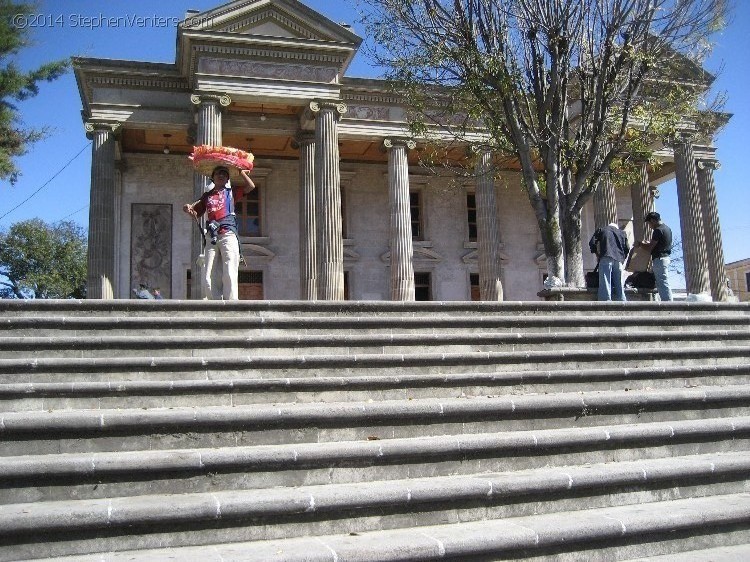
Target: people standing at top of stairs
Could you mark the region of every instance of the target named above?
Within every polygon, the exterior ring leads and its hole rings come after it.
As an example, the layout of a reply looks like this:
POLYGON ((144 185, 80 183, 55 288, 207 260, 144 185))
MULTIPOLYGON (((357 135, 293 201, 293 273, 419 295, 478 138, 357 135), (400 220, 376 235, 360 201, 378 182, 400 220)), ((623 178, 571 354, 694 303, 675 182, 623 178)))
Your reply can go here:
POLYGON ((661 219, 660 213, 654 212, 650 212, 645 216, 644 220, 652 229, 652 236, 650 241, 640 241, 637 244, 650 250, 652 261, 652 267, 655 278, 656 286, 659 296, 662 301, 672 301, 673 298, 668 279, 668 268, 671 258, 670 258, 673 245, 672 230, 661 219))
POLYGON ((150 300, 155 298, 153 294, 149 291, 147 285, 141 283, 137 289, 133 288, 133 292, 137 299, 150 300))
POLYGON ((590 250, 597 255, 599 276, 598 301, 626 301, 623 283, 623 264, 629 253, 630 248, 627 236, 616 224, 612 223, 596 230, 589 241, 590 250))
POLYGON ((238 270, 240 262, 240 250, 235 211, 235 202, 241 200, 245 192, 255 189, 255 183, 250 179, 248 170, 240 170, 245 185, 231 186, 229 171, 225 166, 217 166, 212 171, 211 178, 213 182, 199 200, 184 205, 182 210, 196 218, 206 213, 207 217, 207 228, 211 244, 206 246, 205 267, 203 281, 207 298, 214 300, 238 300, 238 270))

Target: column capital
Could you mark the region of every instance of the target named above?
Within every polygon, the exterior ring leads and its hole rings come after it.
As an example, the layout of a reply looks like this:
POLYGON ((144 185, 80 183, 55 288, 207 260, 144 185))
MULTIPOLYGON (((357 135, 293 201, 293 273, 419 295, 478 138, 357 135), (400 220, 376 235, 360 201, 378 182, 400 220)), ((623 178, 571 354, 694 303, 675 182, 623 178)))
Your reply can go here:
POLYGON ((213 94, 198 93, 194 94, 191 94, 190 99, 191 103, 196 106, 200 106, 205 103, 218 103, 222 107, 228 107, 231 103, 231 98, 225 94, 213 94))
POLYGON ((714 171, 720 169, 721 165, 718 160, 712 159, 703 159, 697 158, 696 162, 698 169, 703 170, 710 170, 714 171))
POLYGON ((299 130, 295 135, 292 140, 291 145, 296 151, 303 145, 307 144, 311 144, 315 142, 315 131, 299 130))
POLYGON ((115 122, 98 122, 88 121, 84 123, 84 127, 86 132, 86 137, 91 140, 95 131, 104 132, 108 133, 113 134, 118 131, 122 127, 121 123, 115 122))
POLYGON ((343 115, 348 112, 348 107, 343 101, 335 100, 314 100, 309 103, 309 109, 314 115, 325 109, 334 109, 339 115, 343 115))
POLYGON ((495 150, 489 146, 485 144, 470 144, 466 146, 466 155, 471 156, 478 155, 484 153, 491 153, 495 150))
POLYGON ((693 142, 697 137, 697 130, 695 126, 689 125, 684 125, 675 130, 673 134, 667 139, 666 144, 671 146, 684 145, 693 142))
POLYGON ((416 143, 414 140, 406 138, 388 137, 383 140, 383 145, 384 149, 388 150, 395 147, 400 146, 404 146, 408 150, 412 150, 416 147, 416 143))

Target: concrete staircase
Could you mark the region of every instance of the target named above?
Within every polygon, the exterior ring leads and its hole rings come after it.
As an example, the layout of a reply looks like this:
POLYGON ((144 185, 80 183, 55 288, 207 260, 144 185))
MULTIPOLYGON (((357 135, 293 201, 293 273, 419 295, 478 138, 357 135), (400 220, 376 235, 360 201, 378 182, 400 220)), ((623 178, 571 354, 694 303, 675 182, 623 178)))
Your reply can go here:
POLYGON ((265 561, 496 560, 519 558, 545 560, 750 560, 750 306, 696 303, 356 303, 133 301, 0 301, 0 559, 265 561))

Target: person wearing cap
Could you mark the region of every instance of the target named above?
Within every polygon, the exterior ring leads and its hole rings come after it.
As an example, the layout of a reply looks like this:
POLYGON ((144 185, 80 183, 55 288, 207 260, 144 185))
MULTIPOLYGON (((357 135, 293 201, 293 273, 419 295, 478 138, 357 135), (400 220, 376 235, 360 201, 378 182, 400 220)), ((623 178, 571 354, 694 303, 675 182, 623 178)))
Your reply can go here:
POLYGON ((624 231, 619 228, 617 224, 611 223, 595 231, 589 242, 591 252, 597 254, 599 276, 598 301, 626 301, 622 278, 623 264, 629 252, 630 248, 627 236, 624 231))
POLYGON ((647 248, 650 252, 652 259, 652 269, 654 274, 657 291, 662 301, 672 301, 673 298, 668 278, 668 269, 673 244, 672 239, 672 230, 661 219, 660 213, 654 212, 650 212, 645 216, 644 221, 652 230, 652 236, 650 241, 644 241, 638 242, 639 246, 647 248))
POLYGON ((229 169, 223 166, 216 166, 211 173, 212 184, 199 200, 183 205, 183 211, 197 218, 205 213, 208 227, 211 233, 211 243, 206 246, 204 281, 207 298, 214 300, 238 300, 238 271, 240 260, 240 249, 235 212, 235 203, 244 197, 245 189, 252 191, 256 184, 250 179, 248 170, 240 170, 245 185, 232 186, 229 180, 229 169))

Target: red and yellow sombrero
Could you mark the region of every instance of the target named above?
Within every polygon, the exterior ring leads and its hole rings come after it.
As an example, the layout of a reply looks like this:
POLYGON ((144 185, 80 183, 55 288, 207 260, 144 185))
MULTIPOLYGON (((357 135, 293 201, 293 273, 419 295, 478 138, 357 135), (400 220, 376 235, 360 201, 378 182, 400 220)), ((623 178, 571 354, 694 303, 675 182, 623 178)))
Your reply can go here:
POLYGON ((228 168, 230 173, 230 179, 236 181, 241 179, 240 170, 253 170, 254 154, 238 149, 224 146, 202 145, 200 146, 194 146, 193 152, 189 156, 195 170, 200 173, 209 177, 216 166, 224 166, 228 168))

